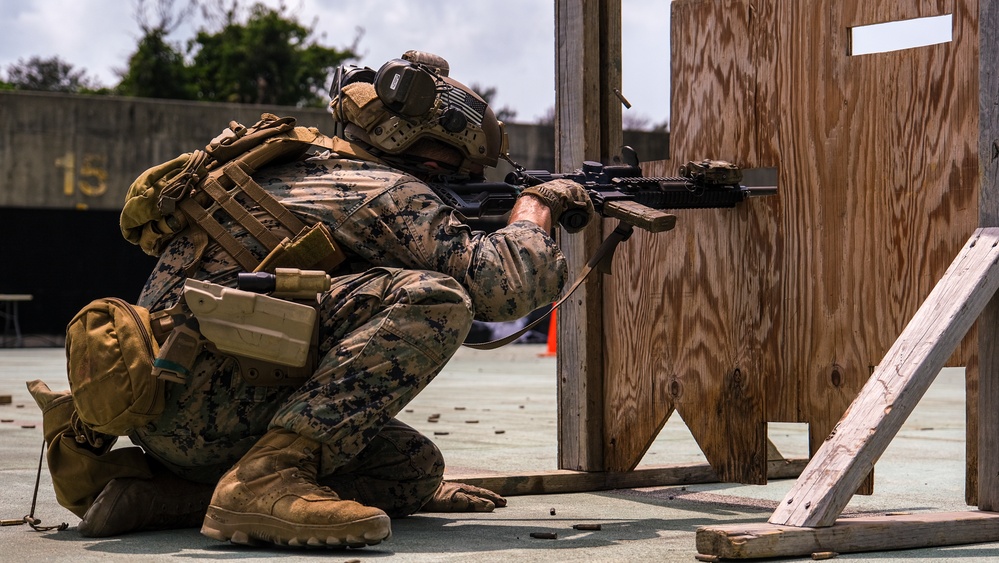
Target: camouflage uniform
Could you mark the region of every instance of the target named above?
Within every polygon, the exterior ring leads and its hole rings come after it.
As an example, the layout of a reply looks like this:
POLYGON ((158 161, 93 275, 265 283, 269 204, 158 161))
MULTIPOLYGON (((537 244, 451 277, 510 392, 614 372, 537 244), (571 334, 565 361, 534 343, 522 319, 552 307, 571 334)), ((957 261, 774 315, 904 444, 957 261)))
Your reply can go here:
MULTIPOLYGON (((261 185, 306 222, 324 221, 349 257, 320 306, 319 368, 300 387, 263 387, 246 383, 234 359, 203 352, 186 384, 167 384, 167 408, 160 418, 130 437, 179 476, 212 484, 242 456, 268 428, 281 427, 323 443, 319 481, 344 496, 398 515, 414 512, 435 491, 443 473, 443 459, 433 442, 393 417, 432 380, 462 342, 474 318, 489 321, 516 319, 555 299, 566 278, 565 260, 548 234, 531 222, 521 221, 489 234, 472 231, 421 182, 390 167, 328 155, 265 170, 254 176, 261 185)), ((187 268, 198 244, 190 234, 183 234, 170 243, 142 292, 139 304, 156 311, 170 306, 180 298, 187 268)), ((233 287, 240 266, 212 242, 192 276, 233 287)), ((266 251, 243 232, 232 231, 261 258, 266 251)))

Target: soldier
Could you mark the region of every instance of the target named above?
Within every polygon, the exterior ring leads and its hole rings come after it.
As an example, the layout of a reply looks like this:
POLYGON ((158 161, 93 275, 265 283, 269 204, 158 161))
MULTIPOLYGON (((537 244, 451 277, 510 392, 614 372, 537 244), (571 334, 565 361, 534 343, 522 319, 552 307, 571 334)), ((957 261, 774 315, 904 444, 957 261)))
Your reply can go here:
MULTIPOLYGON (((485 102, 467 87, 449 77, 446 61, 433 55, 410 52, 374 73, 371 69, 341 68, 331 90, 333 115, 339 140, 336 150, 255 173, 256 182, 307 224, 324 223, 348 259, 331 272, 334 286, 320 298, 317 368, 299 385, 259 385, 248 379, 236 358, 202 350, 186 382, 166 385, 166 409, 156 420, 129 435, 152 466, 151 478, 125 477, 108 482, 83 516, 79 529, 85 536, 107 536, 134 531, 198 525, 208 537, 244 544, 263 542, 285 545, 375 545, 390 536, 390 518, 428 511, 491 510, 507 501, 485 489, 442 481, 444 459, 432 441, 393 417, 433 379, 464 340, 473 320, 499 321, 516 319, 556 299, 568 275, 564 259, 549 232, 566 208, 592 214, 593 207, 581 185, 561 179, 526 190, 514 206, 507 226, 489 234, 473 230, 423 182, 431 180, 478 177, 505 155, 505 131, 485 102)), ((179 302, 187 277, 232 287, 242 267, 220 246, 188 228, 169 242, 137 303, 155 312, 179 302)), ((235 225, 236 237, 261 257, 268 252, 235 225)))

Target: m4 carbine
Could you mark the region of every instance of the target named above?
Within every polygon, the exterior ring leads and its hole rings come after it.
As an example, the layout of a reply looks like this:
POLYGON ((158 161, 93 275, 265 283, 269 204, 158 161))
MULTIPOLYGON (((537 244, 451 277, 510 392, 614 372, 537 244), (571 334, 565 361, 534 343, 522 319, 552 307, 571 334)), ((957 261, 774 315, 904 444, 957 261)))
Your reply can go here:
MULTIPOLYGON (((635 150, 624 146, 622 157, 615 164, 607 165, 592 161, 583 162, 582 168, 572 173, 560 174, 542 170, 516 170, 508 174, 503 182, 431 183, 430 187, 448 204, 470 219, 484 219, 501 216, 511 210, 520 192, 527 187, 562 178, 573 180, 586 188, 597 212, 603 216, 617 218, 628 224, 653 232, 670 230, 676 218, 663 210, 702 208, 730 208, 750 197, 776 194, 777 186, 749 187, 742 185, 742 170, 734 164, 717 160, 690 162, 680 168, 677 177, 643 177, 635 150)), ((560 223, 568 228, 580 227, 585 220, 584 213, 569 211, 560 218, 560 223)))

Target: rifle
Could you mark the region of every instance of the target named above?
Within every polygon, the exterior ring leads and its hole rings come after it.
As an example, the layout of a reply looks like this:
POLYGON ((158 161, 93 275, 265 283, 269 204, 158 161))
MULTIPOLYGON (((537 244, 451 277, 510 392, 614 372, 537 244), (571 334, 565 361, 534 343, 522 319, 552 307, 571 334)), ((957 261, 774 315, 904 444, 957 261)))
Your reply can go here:
MULTIPOLYGON (((620 220, 619 224, 604 241, 570 288, 553 306, 552 310, 558 308, 595 269, 609 275, 614 252, 619 243, 630 238, 634 226, 655 233, 672 229, 677 218, 664 210, 704 208, 731 208, 750 197, 776 195, 777 186, 749 187, 742 185, 743 171, 732 163, 715 160, 689 162, 680 168, 677 177, 643 177, 636 152, 630 147, 623 147, 621 156, 611 166, 588 160, 574 173, 560 174, 542 170, 527 170, 515 165, 516 169, 507 175, 504 182, 430 183, 430 187, 445 202, 471 220, 498 219, 512 209, 521 191, 528 187, 556 179, 570 179, 582 185, 587 191, 597 213, 620 220)), ((468 347, 479 349, 493 349, 514 341, 545 318, 546 314, 513 334, 501 339, 484 343, 464 343, 468 347)), ((587 220, 585 212, 569 210, 558 221, 567 228, 582 228, 587 220)))
MULTIPOLYGON (((750 197, 776 195, 777 186, 749 187, 740 184, 743 174, 738 166, 725 161, 709 160, 688 163, 681 167, 676 177, 643 177, 636 152, 630 147, 624 147, 615 164, 606 165, 593 161, 585 161, 581 168, 572 173, 560 174, 542 170, 527 170, 519 167, 508 174, 503 182, 433 183, 429 186, 448 204, 470 219, 498 218, 511 210, 521 191, 525 188, 552 180, 565 178, 575 181, 586 188, 597 213, 654 233, 672 229, 676 218, 663 210, 705 208, 731 208, 750 197)), ((573 213, 569 211, 560 218, 560 224, 570 228, 582 227, 586 217, 582 212, 573 213)))

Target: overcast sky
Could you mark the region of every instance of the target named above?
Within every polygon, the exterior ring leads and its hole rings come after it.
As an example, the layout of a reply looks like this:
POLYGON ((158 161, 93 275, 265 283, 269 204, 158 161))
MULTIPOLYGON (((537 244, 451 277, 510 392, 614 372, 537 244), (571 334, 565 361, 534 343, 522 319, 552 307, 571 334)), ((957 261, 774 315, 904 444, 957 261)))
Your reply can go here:
MULTIPOLYGON (((360 28, 364 30, 359 45, 362 65, 376 68, 412 48, 442 55, 451 64, 451 76, 464 83, 496 88, 495 107, 509 106, 517 112, 516 122, 534 122, 554 106, 554 0, 287 0, 283 3, 307 26, 316 21, 315 29, 323 46, 349 47, 360 28)), ((7 66, 35 55, 45 58, 57 56, 109 86, 119 82, 115 71, 125 68, 141 34, 135 19, 135 0, 0 0, 0 70, 6 75, 7 66)), ((623 93, 633 107, 625 112, 658 124, 668 119, 669 0, 625 0, 623 10, 623 93)), ((182 29, 167 39, 182 43, 194 35, 190 29, 182 29)), ((277 6, 280 0, 265 0, 268 5, 277 6)))

